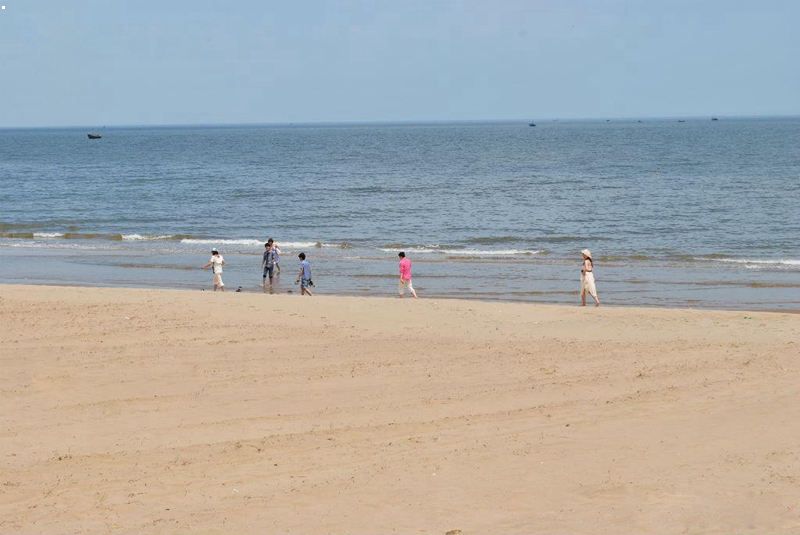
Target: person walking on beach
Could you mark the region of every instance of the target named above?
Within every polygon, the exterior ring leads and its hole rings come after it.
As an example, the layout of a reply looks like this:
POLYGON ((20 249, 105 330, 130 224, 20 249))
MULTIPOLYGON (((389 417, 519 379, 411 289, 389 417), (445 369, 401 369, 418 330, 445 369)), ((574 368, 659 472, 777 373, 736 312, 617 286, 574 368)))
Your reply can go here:
POLYGON ((595 306, 599 306, 600 302, 597 293, 595 281, 593 273, 593 265, 592 254, 590 250, 585 249, 581 251, 583 259, 581 273, 581 306, 586 306, 586 294, 589 293, 595 302, 595 306))
POLYGON ((301 261, 298 276, 294 284, 300 283, 301 291, 301 295, 307 295, 312 296, 313 294, 308 287, 313 286, 310 264, 306 257, 305 253, 301 253, 297 256, 301 261))
POLYGON ((264 291, 271 290, 273 283, 273 275, 275 267, 277 263, 274 243, 271 237, 265 244, 265 250, 262 257, 262 267, 263 273, 262 280, 262 284, 264 291))
POLYGON ((416 300, 417 296, 412 284, 412 265, 410 259, 406 258, 405 252, 399 252, 398 257, 400 258, 399 265, 399 278, 398 289, 400 298, 404 297, 406 288, 410 291, 411 294, 416 300))
POLYGON ((213 285, 214 291, 221 290, 219 291, 224 291, 224 284, 222 280, 223 265, 225 264, 224 259, 217 249, 212 249, 211 253, 212 255, 208 263, 201 267, 203 269, 212 268, 213 278, 213 285))

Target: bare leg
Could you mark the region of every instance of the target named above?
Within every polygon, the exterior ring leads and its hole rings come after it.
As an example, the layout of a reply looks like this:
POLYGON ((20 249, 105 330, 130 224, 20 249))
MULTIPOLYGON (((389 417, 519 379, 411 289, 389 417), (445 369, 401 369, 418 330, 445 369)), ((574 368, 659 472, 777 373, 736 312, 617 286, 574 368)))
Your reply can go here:
POLYGON ((304 294, 308 294, 306 295, 311 296, 313 295, 311 291, 306 287, 302 287, 301 290, 301 296, 304 294))
POLYGON ((581 291, 581 306, 586 306, 586 291, 587 290, 583 289, 581 291))
POLYGON ((412 295, 415 299, 418 297, 415 290, 412 284, 409 280, 408 287, 412 295))

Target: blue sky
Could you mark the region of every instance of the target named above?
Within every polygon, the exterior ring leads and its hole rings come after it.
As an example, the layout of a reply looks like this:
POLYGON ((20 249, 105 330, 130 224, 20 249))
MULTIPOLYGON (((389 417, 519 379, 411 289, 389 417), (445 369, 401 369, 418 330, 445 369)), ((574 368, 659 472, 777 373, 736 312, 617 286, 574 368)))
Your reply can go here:
POLYGON ((674 0, 484 0, 302 1, 298 2, 175 0, 0 0, 7 7, 0 12, 0 126, 362 121, 391 121, 800 114, 800 1, 674 0))

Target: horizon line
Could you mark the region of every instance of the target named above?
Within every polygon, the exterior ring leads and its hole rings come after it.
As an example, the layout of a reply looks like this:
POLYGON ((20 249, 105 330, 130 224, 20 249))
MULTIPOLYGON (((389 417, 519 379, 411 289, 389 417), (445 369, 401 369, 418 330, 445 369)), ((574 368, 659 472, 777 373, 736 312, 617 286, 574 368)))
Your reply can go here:
POLYGON ((546 117, 538 119, 415 119, 407 120, 355 120, 327 121, 233 122, 209 123, 205 122, 187 123, 119 123, 100 126, 74 124, 70 125, 0 126, 0 130, 74 129, 135 128, 179 128, 216 127, 220 128, 243 127, 276 127, 299 126, 305 127, 322 126, 359 126, 426 125, 469 124, 508 124, 537 122, 587 122, 610 121, 633 121, 640 120, 661 121, 682 119, 687 120, 709 120, 713 118, 736 119, 783 119, 800 118, 800 114, 770 114, 710 115, 685 115, 584 117, 546 117))

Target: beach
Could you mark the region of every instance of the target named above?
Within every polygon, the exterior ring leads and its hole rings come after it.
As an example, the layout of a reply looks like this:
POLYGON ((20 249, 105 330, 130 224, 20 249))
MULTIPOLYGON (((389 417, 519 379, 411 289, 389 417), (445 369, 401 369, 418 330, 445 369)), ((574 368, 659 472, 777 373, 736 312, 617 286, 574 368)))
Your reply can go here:
POLYGON ((800 315, 789 313, 622 307, 586 307, 459 300, 280 295, 225 292, 1 285, 0 305, 3 345, 0 384, 0 533, 354 533, 531 533, 613 534, 632 533, 797 533, 800 529, 800 407, 797 402, 797 377, 800 370, 800 315))

